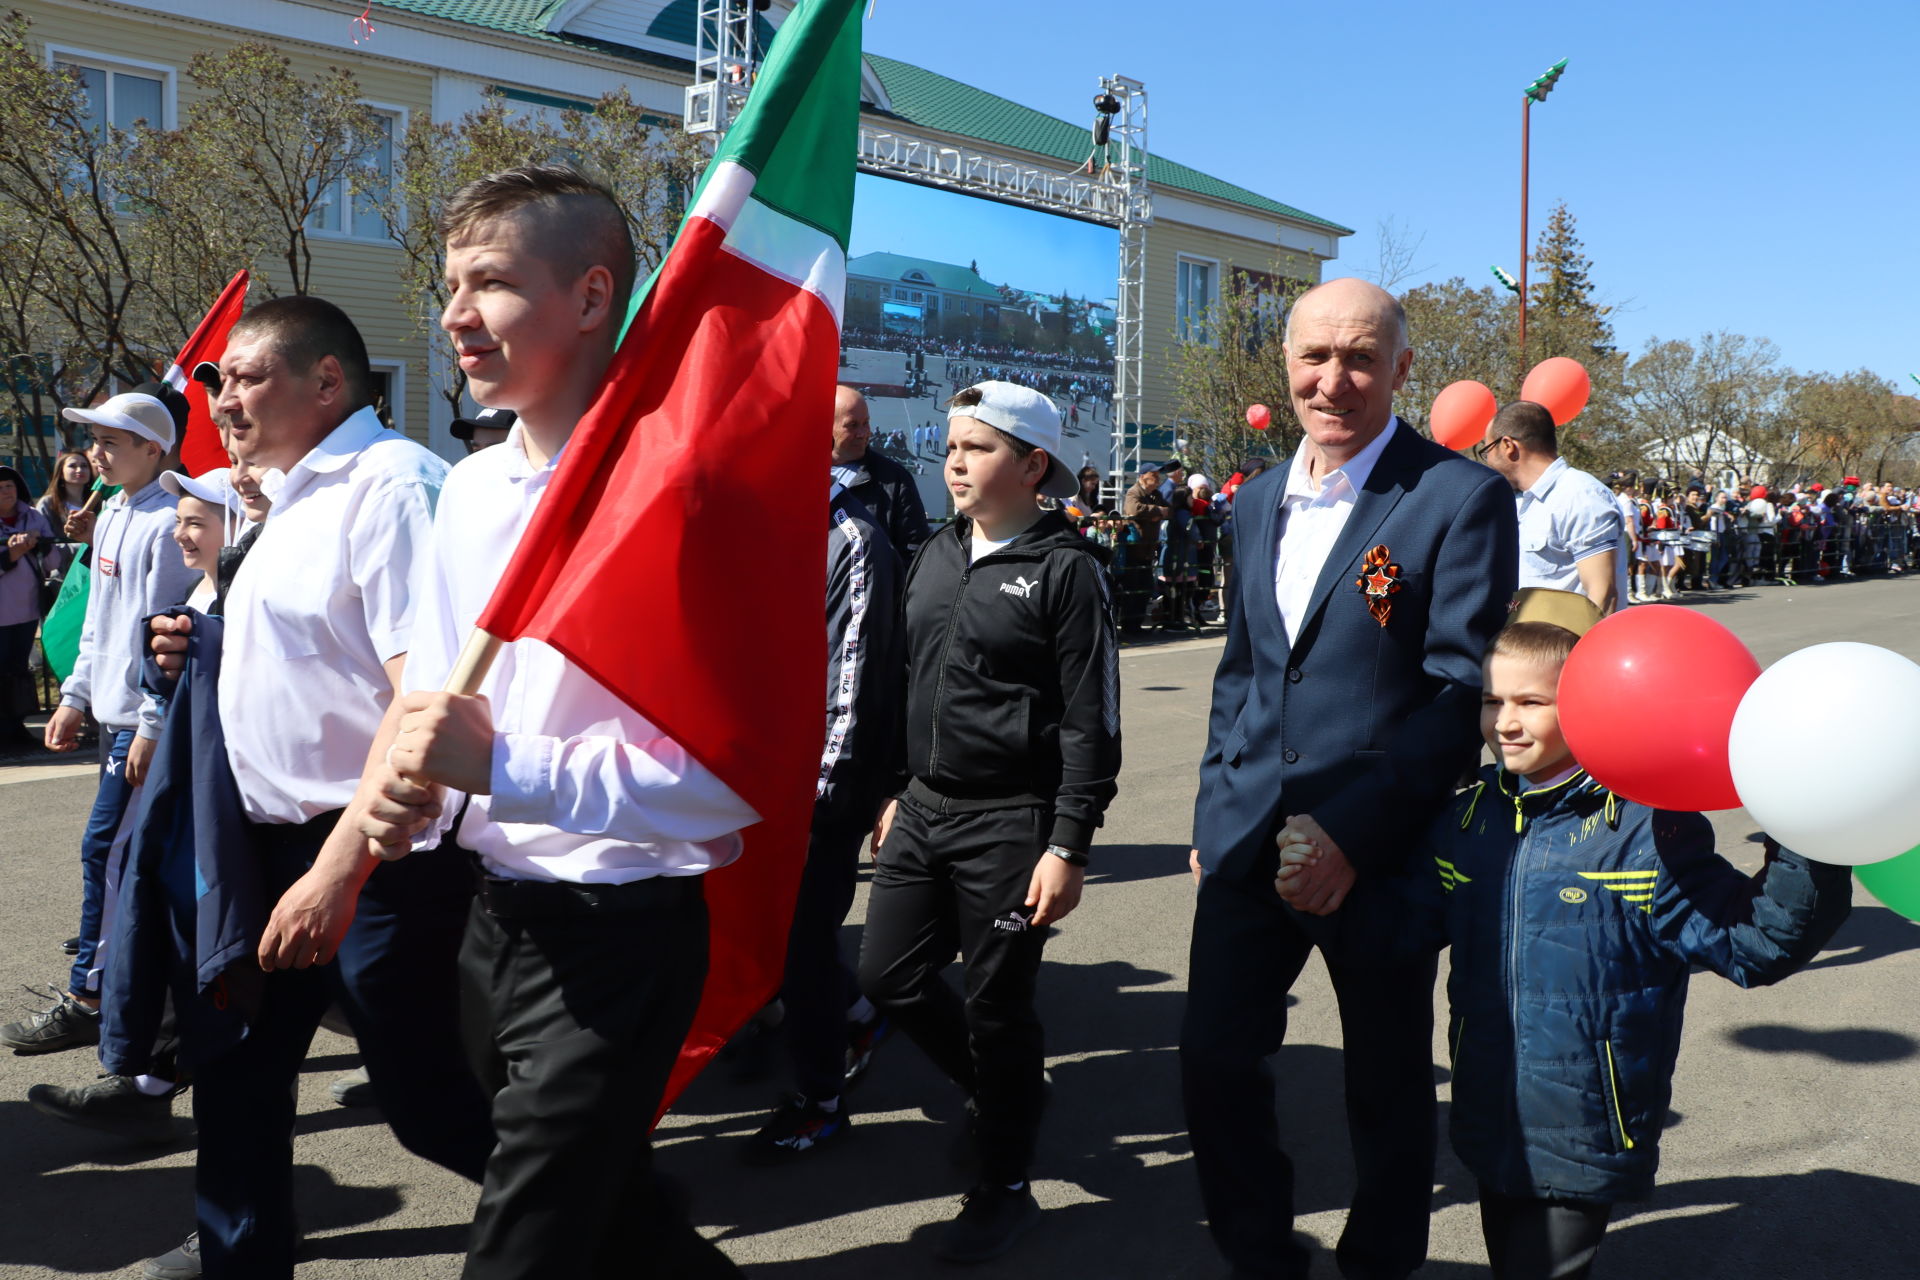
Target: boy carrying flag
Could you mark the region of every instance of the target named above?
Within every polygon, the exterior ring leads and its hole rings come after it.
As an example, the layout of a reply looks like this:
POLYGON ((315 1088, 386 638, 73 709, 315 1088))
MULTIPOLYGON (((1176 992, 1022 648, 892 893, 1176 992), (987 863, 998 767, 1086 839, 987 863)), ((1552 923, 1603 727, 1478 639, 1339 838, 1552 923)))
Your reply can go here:
MULTIPOLYGON (((1660 811, 1618 797, 1581 768, 1561 732, 1556 699, 1560 671, 1580 634, 1600 619, 1597 609, 1573 592, 1530 590, 1485 655, 1481 733, 1498 761, 1438 819, 1425 840, 1434 874, 1417 882, 1431 941, 1450 946, 1451 1140, 1479 1184, 1483 1230, 1495 1280, 1584 1280, 1616 1203, 1650 1195, 1677 1057, 1690 969, 1705 967, 1747 988, 1774 983, 1804 965, 1826 944, 1850 911, 1849 868, 1812 862, 1769 841, 1763 870, 1749 878, 1716 854, 1713 828, 1701 814, 1660 811)), ((1310 841, 1282 831, 1281 883, 1319 857, 1310 841)))

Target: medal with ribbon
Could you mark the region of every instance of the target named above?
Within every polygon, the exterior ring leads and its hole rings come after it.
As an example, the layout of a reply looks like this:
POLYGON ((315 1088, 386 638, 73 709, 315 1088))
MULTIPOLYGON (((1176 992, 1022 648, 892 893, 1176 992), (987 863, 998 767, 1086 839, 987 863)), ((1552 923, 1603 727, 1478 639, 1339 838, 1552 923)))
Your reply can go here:
POLYGON ((1390 561, 1390 550, 1382 543, 1373 547, 1364 557, 1362 574, 1356 581, 1356 585, 1361 591, 1371 614, 1382 628, 1387 625, 1391 611, 1391 597, 1402 589, 1400 565, 1390 561))

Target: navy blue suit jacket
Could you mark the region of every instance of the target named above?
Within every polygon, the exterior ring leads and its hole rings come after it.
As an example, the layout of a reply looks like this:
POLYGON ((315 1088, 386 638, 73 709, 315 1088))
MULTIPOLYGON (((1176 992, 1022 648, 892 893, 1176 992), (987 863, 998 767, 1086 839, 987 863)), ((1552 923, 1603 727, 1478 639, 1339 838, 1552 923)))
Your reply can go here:
POLYGON ((1359 879, 1341 909, 1326 917, 1292 914, 1321 948, 1355 959, 1395 949, 1410 849, 1477 755, 1482 653, 1504 621, 1517 583, 1518 538, 1513 491, 1499 475, 1399 424, 1379 457, 1320 573, 1295 642, 1289 643, 1274 593, 1278 524, 1288 467, 1271 468, 1235 496, 1236 562, 1227 602, 1227 639, 1215 678, 1207 747, 1201 766, 1193 838, 1205 871, 1269 892, 1278 861, 1274 839, 1289 814, 1312 814, 1354 863, 1359 879), (1404 582, 1384 627, 1374 619, 1357 584, 1368 550, 1385 545, 1404 582))

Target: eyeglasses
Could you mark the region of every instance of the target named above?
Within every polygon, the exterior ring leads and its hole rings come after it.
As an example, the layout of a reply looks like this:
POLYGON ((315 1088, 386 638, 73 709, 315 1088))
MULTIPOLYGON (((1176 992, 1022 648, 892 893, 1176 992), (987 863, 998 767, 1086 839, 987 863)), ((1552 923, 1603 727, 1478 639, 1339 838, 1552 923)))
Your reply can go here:
POLYGON ((1484 462, 1492 447, 1513 437, 1503 435, 1490 441, 1483 441, 1473 447, 1473 453, 1476 460, 1484 462))

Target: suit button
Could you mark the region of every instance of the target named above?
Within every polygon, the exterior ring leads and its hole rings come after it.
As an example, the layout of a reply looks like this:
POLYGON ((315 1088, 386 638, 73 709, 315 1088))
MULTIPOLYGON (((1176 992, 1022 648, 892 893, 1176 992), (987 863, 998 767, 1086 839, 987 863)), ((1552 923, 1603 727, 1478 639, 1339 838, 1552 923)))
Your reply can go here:
POLYGON ((1302 674, 1300 670, 1296 668, 1289 667, 1286 671, 1286 678, 1289 683, 1299 683, 1302 678, 1302 674))
POLYGON ((1283 760, 1289 764, 1296 763, 1299 758, 1299 754, 1295 749, 1288 748, 1283 753, 1283 760))

